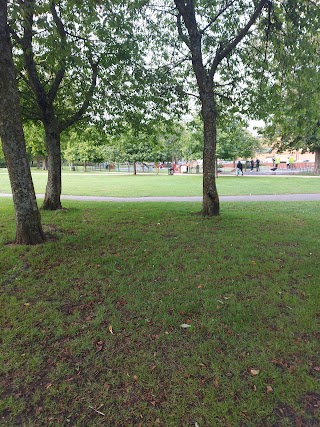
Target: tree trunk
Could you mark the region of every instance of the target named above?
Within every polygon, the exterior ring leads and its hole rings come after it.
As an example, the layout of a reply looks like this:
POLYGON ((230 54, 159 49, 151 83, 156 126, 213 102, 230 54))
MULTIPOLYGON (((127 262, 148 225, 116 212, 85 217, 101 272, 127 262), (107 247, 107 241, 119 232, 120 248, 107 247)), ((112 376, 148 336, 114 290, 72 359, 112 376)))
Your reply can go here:
POLYGON ((43 158, 43 165, 42 170, 47 170, 48 169, 47 164, 47 158, 45 158, 47 157, 43 158))
POLYGON ((203 162, 203 208, 202 213, 206 216, 218 216, 220 212, 218 192, 216 186, 216 113, 214 103, 214 97, 213 92, 209 91, 201 97, 202 103, 202 114, 204 125, 204 139, 203 162))
POLYGON ((315 161, 314 170, 316 174, 320 174, 320 147, 316 147, 318 148, 315 148, 315 161))
POLYGON ((137 174, 137 170, 136 163, 135 161, 133 164, 133 175, 136 175, 137 174))
POLYGON ((46 241, 42 228, 40 215, 37 204, 30 170, 26 153, 24 136, 22 126, 19 98, 13 61, 10 38, 7 23, 7 0, 0 0, 0 112, 0 133, 2 145, 10 180, 12 191, 16 217, 16 233, 15 242, 18 244, 37 244, 46 241))
POLYGON ((54 210, 61 209, 62 207, 60 198, 61 194, 61 158, 60 137, 60 133, 58 124, 55 118, 51 118, 44 123, 48 156, 47 162, 48 170, 48 179, 47 183, 45 196, 43 204, 41 209, 48 210, 54 210))

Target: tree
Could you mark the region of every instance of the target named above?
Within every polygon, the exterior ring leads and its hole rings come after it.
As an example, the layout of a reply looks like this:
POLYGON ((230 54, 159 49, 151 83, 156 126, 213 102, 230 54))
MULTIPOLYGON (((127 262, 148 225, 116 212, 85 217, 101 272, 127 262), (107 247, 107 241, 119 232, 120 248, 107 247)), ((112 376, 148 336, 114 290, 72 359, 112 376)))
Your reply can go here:
MULTIPOLYGON (((315 152, 316 162, 316 171, 320 173, 320 79, 319 69, 320 65, 320 6, 310 0, 302 0, 298 2, 288 2, 285 8, 280 8, 275 4, 272 9, 269 24, 270 29, 269 40, 270 47, 266 53, 265 60, 257 68, 258 80, 260 87, 260 91, 256 90, 255 104, 257 108, 258 117, 264 119, 266 123, 264 134, 274 143, 274 147, 280 150, 300 149, 307 151, 315 152)), ((258 43, 255 48, 261 49, 258 43)))
POLYGON ((196 115, 188 122, 187 122, 184 130, 183 137, 182 153, 184 158, 189 160, 202 159, 203 153, 203 123, 200 116, 196 115))
POLYGON ((95 126, 88 126, 87 127, 75 128, 68 131, 62 139, 67 141, 67 145, 65 149, 63 149, 63 158, 69 162, 71 166, 75 162, 82 162, 84 166, 84 170, 86 171, 87 165, 88 162, 97 163, 104 161, 102 150, 102 144, 105 142, 104 137, 95 126))
POLYGON ((7 0, 0 0, 0 112, 0 133, 3 150, 9 174, 16 216, 16 233, 15 242, 18 244, 35 244, 45 242, 45 236, 42 229, 40 215, 37 204, 31 175, 27 159, 20 109, 19 98, 14 65, 12 55, 11 44, 9 30, 7 23, 7 0))
POLYGON ((42 161, 42 167, 45 171, 47 168, 47 153, 45 141, 45 136, 42 124, 39 122, 34 122, 28 121, 23 124, 24 132, 26 143, 27 154, 29 155, 32 161, 36 160, 38 169, 40 166, 40 161, 42 161))
POLYGON ((236 117, 234 117, 228 123, 224 123, 223 127, 219 126, 217 133, 217 158, 226 160, 230 158, 234 160, 238 158, 246 159, 252 157, 257 149, 260 148, 260 144, 259 140, 250 134, 250 132, 245 129, 243 121, 236 117))
MULTIPOLYGON (((43 209, 55 210, 61 208, 61 156, 60 133, 79 120, 87 110, 97 82, 98 64, 94 58, 91 50, 83 40, 78 39, 76 43, 72 43, 76 38, 64 24, 58 11, 55 0, 40 5, 34 0, 18 1, 17 9, 13 6, 10 17, 18 23, 11 22, 11 32, 17 45, 22 49, 26 74, 21 71, 20 76, 27 89, 29 102, 34 97, 33 118, 42 122, 44 127, 48 159, 48 180, 43 205, 43 209), (86 67, 80 67, 78 54, 82 47, 84 54, 86 67), (81 70, 82 79, 76 78, 76 71, 81 70), (74 90, 76 85, 82 96, 78 97, 74 90), (67 99, 61 96, 61 92, 68 93, 67 99)), ((64 2, 60 2, 60 12, 74 13, 74 17, 82 17, 89 10, 83 6, 84 11, 80 12, 72 2, 67 6, 64 2)), ((76 28, 82 23, 78 21, 76 28)))
POLYGON ((139 127, 155 115, 156 106, 174 104, 169 75, 166 69, 160 69, 155 77, 151 67, 147 67, 148 58, 145 52, 145 36, 136 23, 141 19, 139 2, 128 0, 124 2, 102 2, 94 0, 85 0, 81 2, 74 0, 63 1, 48 0, 41 2, 34 0, 19 1, 12 4, 11 15, 11 32, 17 47, 16 52, 16 59, 20 72, 20 85, 24 101, 24 112, 29 119, 41 120, 44 126, 48 156, 48 180, 43 209, 61 209, 61 133, 81 120, 88 123, 98 120, 111 126, 121 121, 139 127))
MULTIPOLYGON (((217 91, 219 87, 225 83, 229 63, 232 55, 252 28, 260 15, 264 7, 268 4, 268 0, 261 0, 256 2, 244 1, 200 1, 196 3, 192 0, 174 0, 177 13, 177 28, 179 36, 189 51, 200 99, 204 131, 203 168, 203 214, 207 216, 219 215, 219 199, 215 181, 216 169, 217 118, 218 114, 217 91), (219 75, 218 67, 222 68, 219 75)), ((234 69, 238 68, 233 62, 234 69)))

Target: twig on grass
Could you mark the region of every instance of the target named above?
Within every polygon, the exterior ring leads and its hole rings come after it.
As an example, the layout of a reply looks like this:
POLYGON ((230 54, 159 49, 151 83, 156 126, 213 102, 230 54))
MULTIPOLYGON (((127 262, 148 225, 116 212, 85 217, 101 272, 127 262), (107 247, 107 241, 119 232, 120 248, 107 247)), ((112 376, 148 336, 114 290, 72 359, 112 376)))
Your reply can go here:
POLYGON ((93 410, 100 415, 104 416, 106 415, 102 412, 98 410, 90 405, 89 404, 89 408, 93 410))

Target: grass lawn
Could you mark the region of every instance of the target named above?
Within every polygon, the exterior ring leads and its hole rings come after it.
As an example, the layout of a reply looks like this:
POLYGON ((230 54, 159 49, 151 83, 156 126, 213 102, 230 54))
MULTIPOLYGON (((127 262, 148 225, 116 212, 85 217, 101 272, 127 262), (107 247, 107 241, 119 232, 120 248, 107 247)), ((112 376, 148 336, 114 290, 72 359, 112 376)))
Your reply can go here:
MULTIPOLYGON (((200 196, 202 192, 202 175, 176 175, 172 176, 164 175, 120 175, 105 173, 80 173, 64 171, 62 182, 62 191, 64 195, 82 195, 124 197, 155 196, 200 196)), ((320 193, 320 177, 274 176, 253 177, 249 176, 238 177, 234 176, 222 176, 217 179, 218 190, 220 195, 272 194, 305 193, 320 193)), ((33 177, 36 193, 45 193, 47 172, 33 172, 33 177)), ((4 170, 0 174, 0 193, 11 193, 8 176, 4 170)))
POLYGON ((104 426, 223 427, 320 426, 319 298, 320 254, 319 235, 320 223, 320 202, 222 204, 222 217, 206 219, 196 214, 200 209, 200 204, 85 203, 65 201, 67 209, 55 212, 42 212, 43 223, 51 238, 46 244, 29 247, 6 244, 14 236, 14 212, 10 199, 2 199, 0 207, 0 323, 1 328, 0 393, 0 426, 74 426, 89 427, 104 426))

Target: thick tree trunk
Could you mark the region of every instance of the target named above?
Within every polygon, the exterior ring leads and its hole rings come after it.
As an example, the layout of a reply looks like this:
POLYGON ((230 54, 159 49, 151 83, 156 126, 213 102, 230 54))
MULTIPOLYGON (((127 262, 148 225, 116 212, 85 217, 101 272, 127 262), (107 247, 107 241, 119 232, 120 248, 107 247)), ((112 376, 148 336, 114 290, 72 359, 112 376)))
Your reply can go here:
POLYGON ((214 106, 214 94, 209 92, 201 97, 202 101, 202 113, 204 125, 204 139, 203 162, 203 215, 208 216, 218 216, 220 212, 218 192, 216 186, 216 112, 214 106))
POLYGON ((59 127, 57 122, 55 118, 50 118, 50 120, 46 120, 44 124, 45 128, 46 141, 48 156, 47 164, 48 168, 48 179, 47 183, 45 196, 43 204, 41 209, 48 210, 54 210, 61 209, 62 207, 60 198, 61 194, 61 158, 60 135, 59 127))
POLYGON ((16 216, 16 235, 15 242, 18 244, 35 244, 45 242, 45 237, 42 228, 40 215, 37 204, 30 170, 27 158, 20 110, 20 106, 14 66, 12 58, 11 43, 7 23, 7 0, 0 0, 0 112, 0 134, 4 153, 10 179, 16 216))
POLYGON ((320 147, 317 147, 315 150, 315 165, 314 169, 316 174, 320 174, 320 147))

